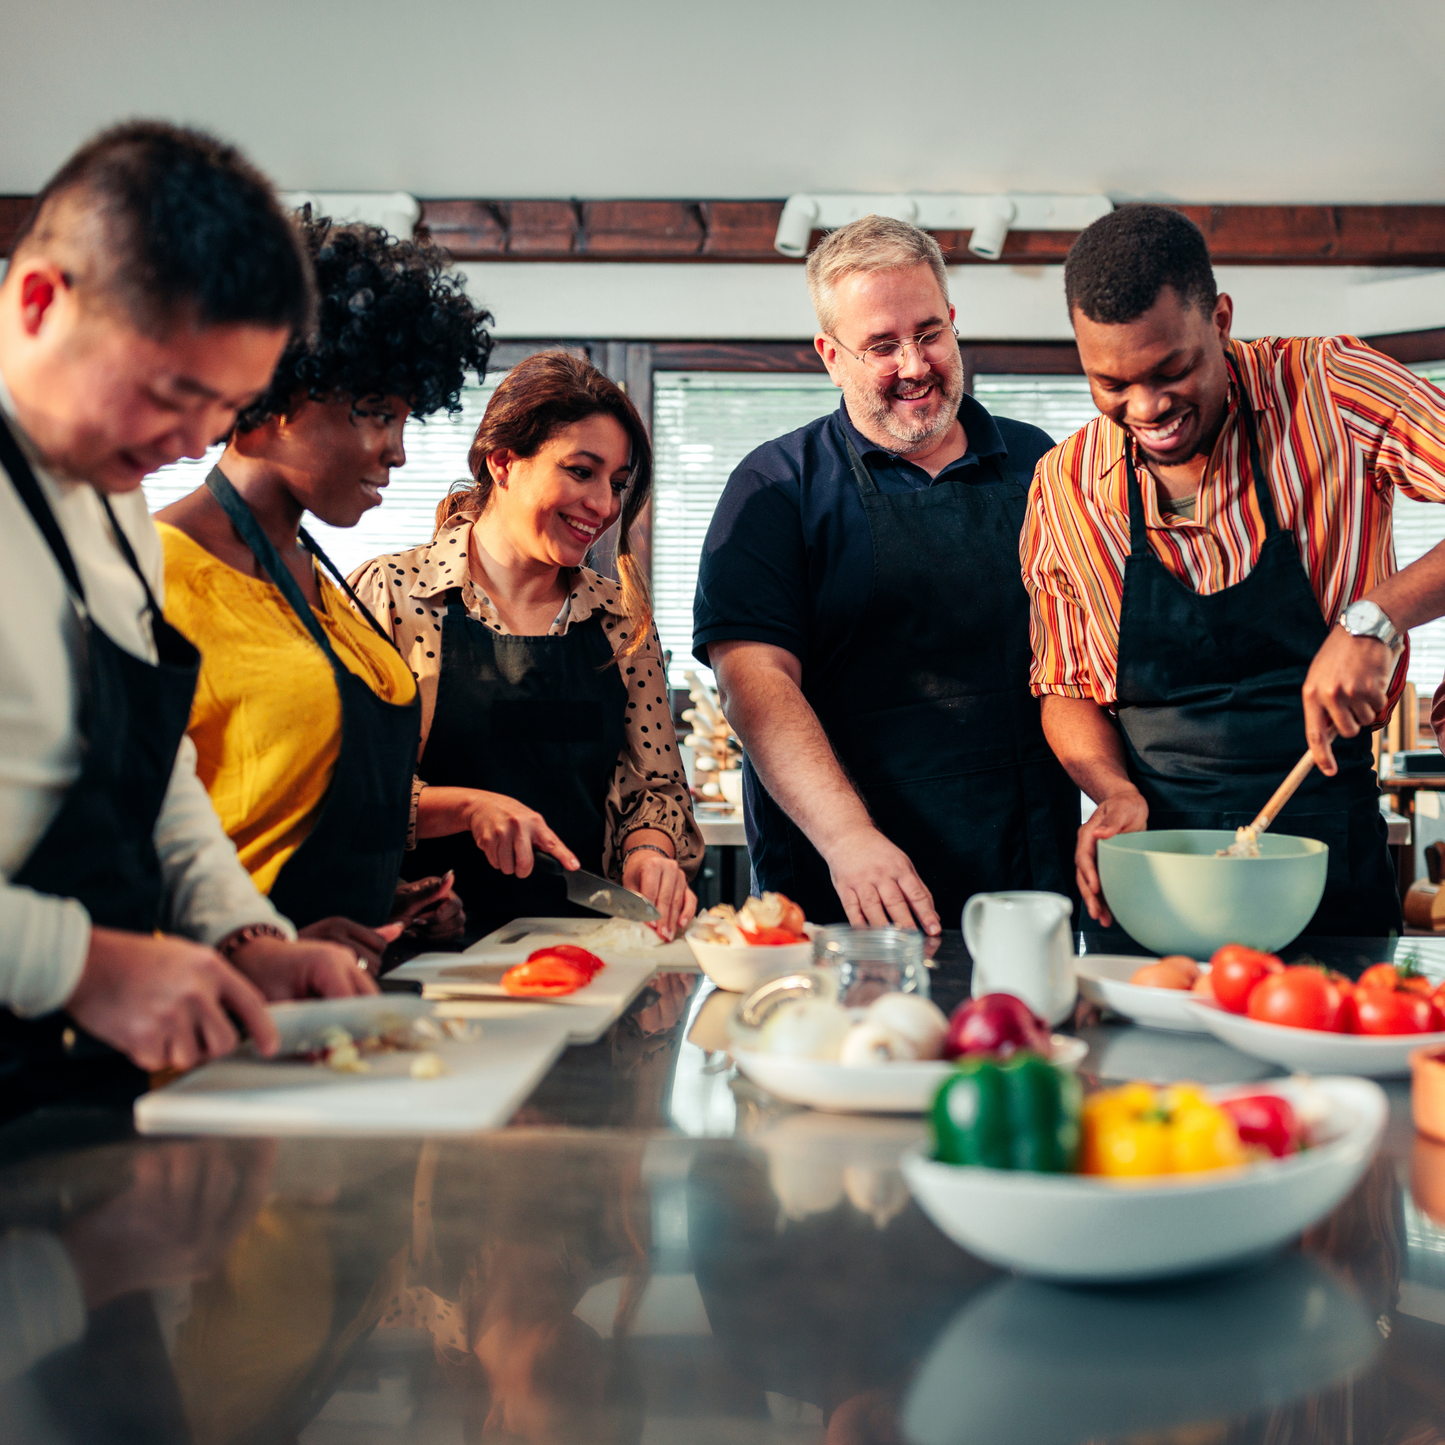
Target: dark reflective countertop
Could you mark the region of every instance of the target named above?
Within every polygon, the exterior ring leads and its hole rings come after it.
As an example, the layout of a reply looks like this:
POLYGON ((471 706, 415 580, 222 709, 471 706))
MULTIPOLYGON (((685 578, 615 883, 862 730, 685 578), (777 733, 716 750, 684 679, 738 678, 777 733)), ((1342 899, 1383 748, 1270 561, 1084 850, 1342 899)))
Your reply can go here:
MULTIPOLYGON (((918 1119, 824 1115, 777 1104, 734 1075, 722 1050, 731 997, 696 975, 665 975, 597 1045, 568 1050, 505 1131, 465 1139, 138 1140, 99 1116, 58 1116, 0 1139, 0 1441, 460 1445, 476 1441, 849 1445, 1072 1445, 1090 1441, 1427 1445, 1445 1441, 1445 1223, 1445 1148, 1416 1140, 1404 1081, 1387 1084, 1393 1116, 1382 1153, 1353 1195, 1298 1245, 1263 1265, 1191 1282, 1125 1290, 1063 1289, 999 1274, 947 1242, 913 1205, 895 1163, 925 1133, 918 1119)), ((1206 1038, 1081 1021, 1086 1075, 1226 1082, 1275 1072, 1206 1038)), ((946 1009, 966 993, 969 961, 954 934, 933 958, 933 994, 946 1009)), ((1359 967, 1390 952, 1384 942, 1304 940, 1296 952, 1359 967)), ((1113 939, 1085 936, 1085 951, 1123 951, 1113 939)), ((1434 939, 1400 945, 1434 962, 1434 939)))

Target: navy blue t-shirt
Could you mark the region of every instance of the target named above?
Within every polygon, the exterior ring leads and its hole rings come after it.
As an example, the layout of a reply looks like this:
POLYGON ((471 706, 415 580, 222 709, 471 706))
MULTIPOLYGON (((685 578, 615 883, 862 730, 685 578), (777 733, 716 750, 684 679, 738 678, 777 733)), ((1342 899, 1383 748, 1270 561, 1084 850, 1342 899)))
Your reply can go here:
MULTIPOLYGON (((703 548, 694 607, 694 654, 706 663, 709 643, 728 640, 758 641, 780 646, 800 658, 804 692, 827 686, 872 599, 873 556, 870 530, 843 441, 845 430, 882 493, 902 493, 973 475, 991 480, 995 464, 1028 488, 1037 462, 1054 442, 1038 427, 992 415, 965 393, 958 414, 967 435, 968 451, 933 478, 922 468, 868 441, 851 422, 843 404, 833 413, 752 451, 731 474, 710 524, 703 548)), ((960 557, 961 580, 966 575, 967 557, 960 557)))

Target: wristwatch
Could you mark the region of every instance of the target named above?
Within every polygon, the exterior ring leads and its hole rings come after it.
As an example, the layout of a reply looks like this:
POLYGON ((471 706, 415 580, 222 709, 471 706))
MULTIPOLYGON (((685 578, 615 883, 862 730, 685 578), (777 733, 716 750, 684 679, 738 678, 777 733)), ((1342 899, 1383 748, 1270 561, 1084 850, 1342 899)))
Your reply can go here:
POLYGON ((1394 625, 1388 616, 1376 603, 1363 599, 1350 604, 1340 615, 1339 622, 1352 636, 1373 638, 1382 642, 1393 651, 1403 647, 1404 636, 1394 625))

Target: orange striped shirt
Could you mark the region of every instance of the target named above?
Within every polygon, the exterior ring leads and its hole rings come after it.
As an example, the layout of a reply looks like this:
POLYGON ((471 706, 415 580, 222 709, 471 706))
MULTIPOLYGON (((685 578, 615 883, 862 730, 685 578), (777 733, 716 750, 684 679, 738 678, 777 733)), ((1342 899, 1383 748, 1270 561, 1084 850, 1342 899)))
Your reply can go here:
MULTIPOLYGON (((1351 336, 1231 342, 1229 350, 1256 413, 1262 457, 1280 526, 1293 532, 1323 616, 1331 620, 1396 570, 1391 521, 1395 486, 1417 501, 1445 502, 1445 395, 1421 377, 1351 336)), ((1022 577, 1031 597, 1032 690, 1111 705, 1115 703, 1119 621, 1125 565, 1130 549, 1124 431, 1102 415, 1044 455, 1035 470, 1021 542, 1022 577)), ((1194 520, 1160 513, 1155 480, 1135 452, 1150 546, 1164 566, 1200 594, 1216 592, 1239 582, 1252 570, 1265 537, 1264 523, 1249 476, 1248 443, 1232 386, 1227 417, 1200 484, 1194 520)), ((1407 658, 1400 658, 1390 702, 1403 686, 1407 658)))

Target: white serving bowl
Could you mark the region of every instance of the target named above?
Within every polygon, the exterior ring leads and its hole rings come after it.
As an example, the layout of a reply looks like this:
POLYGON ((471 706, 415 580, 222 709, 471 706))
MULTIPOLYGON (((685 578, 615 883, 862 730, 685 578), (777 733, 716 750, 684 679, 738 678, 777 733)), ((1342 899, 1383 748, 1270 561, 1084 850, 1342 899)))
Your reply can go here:
MULTIPOLYGON (((741 1071, 768 1093, 781 1100, 829 1113, 874 1113, 919 1114, 927 1112, 940 1085, 957 1068, 957 1060, 936 1060, 886 1063, 874 1066, 849 1066, 836 1061, 787 1056, 734 1047, 733 1056, 741 1071)), ((1088 1052, 1085 1040, 1063 1035, 1052 1035, 1051 1061, 1058 1067, 1075 1069, 1088 1052)))
MULTIPOLYGON (((1142 1026, 1178 1032, 1207 1033, 1207 1028, 1188 1006, 1198 997, 1189 991, 1131 984, 1128 980, 1140 967, 1158 960, 1145 957, 1088 954, 1079 956, 1076 967, 1080 992, 1090 1002, 1106 1007, 1142 1026)), ((1207 963, 1200 971, 1210 972, 1207 963)))
POLYGON ((1314 1130, 1321 1142, 1300 1154, 1234 1169, 1123 1182, 1082 1175, 1036 1173, 939 1163, 918 1150, 904 1155, 901 1169, 918 1204, 939 1229, 968 1251, 993 1265, 1052 1280, 1086 1283, 1129 1282, 1189 1275, 1241 1262, 1275 1250, 1331 1211, 1355 1185, 1374 1157, 1387 1121, 1387 1101, 1379 1086, 1362 1079, 1334 1077, 1310 1081, 1284 1080, 1215 1092, 1218 1096, 1269 1091, 1302 1102, 1307 1094, 1328 1100, 1328 1114, 1314 1130))
POLYGON ((1219 1039, 1240 1052, 1300 1072, 1361 1075, 1367 1077, 1402 1077, 1410 1074, 1409 1055, 1417 1049, 1445 1046, 1445 1032, 1378 1036, 1347 1034, 1297 1028, 1256 1020, 1224 1010, 1218 1003, 1196 1000, 1190 1006, 1202 1025, 1219 1039))
POLYGON ((766 979, 807 967, 813 963, 813 945, 811 939, 800 944, 775 946, 722 944, 706 941, 696 936, 699 925, 695 923, 685 934, 686 940, 703 973, 721 989, 736 993, 747 993, 766 979))

